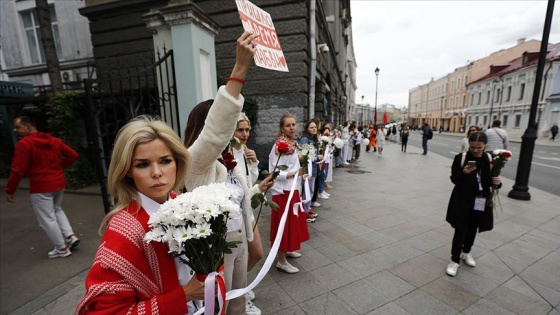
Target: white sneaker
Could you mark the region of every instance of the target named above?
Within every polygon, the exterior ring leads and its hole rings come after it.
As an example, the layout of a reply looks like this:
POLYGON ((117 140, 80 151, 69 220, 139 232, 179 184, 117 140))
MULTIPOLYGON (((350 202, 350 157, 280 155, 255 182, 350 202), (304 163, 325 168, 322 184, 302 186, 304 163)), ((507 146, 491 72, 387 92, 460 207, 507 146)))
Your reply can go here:
POLYGON ((341 164, 345 166, 351 165, 349 164, 351 163, 346 162, 342 162, 341 164))
POLYGON ((451 276, 455 276, 457 275, 458 267, 459 269, 459 264, 455 263, 456 262, 452 262, 448 264, 446 271, 447 275, 451 276))
POLYGON ((299 271, 299 269, 293 266, 287 262, 284 263, 278 262, 277 261, 276 268, 287 273, 291 274, 298 273, 299 271))
POLYGON ((256 296, 255 295, 254 291, 252 290, 251 290, 245 294, 246 299, 248 299, 250 301, 254 300, 256 296))
POLYGON ((51 258, 62 258, 70 256, 72 254, 70 250, 66 247, 63 249, 58 249, 55 247, 52 251, 48 252, 48 257, 51 258))
POLYGON ((287 252, 287 256, 289 257, 296 258, 298 258, 302 256, 302 254, 298 252, 293 251, 295 252, 287 252))
POLYGON ((323 193, 319 193, 318 196, 318 198, 325 199, 329 199, 329 197, 323 193))
POLYGON ((465 263, 465 264, 469 266, 474 267, 476 266, 476 263, 474 259, 470 253, 463 253, 460 255, 460 259, 462 259, 465 263))
POLYGON ((321 205, 321 204, 317 202, 313 202, 311 205, 314 207, 320 207, 321 205))
POLYGON ((245 314, 248 315, 261 315, 261 310, 257 307, 256 307, 252 301, 246 299, 246 309, 245 314))
POLYGON ((331 195, 325 191, 323 191, 323 194, 327 196, 328 197, 332 196, 331 195))

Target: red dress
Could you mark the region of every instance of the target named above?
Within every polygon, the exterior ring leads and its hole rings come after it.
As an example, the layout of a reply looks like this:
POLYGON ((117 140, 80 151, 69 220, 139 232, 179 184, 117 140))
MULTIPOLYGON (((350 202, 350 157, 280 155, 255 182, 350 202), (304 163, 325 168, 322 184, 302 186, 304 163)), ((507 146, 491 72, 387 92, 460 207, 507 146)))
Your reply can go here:
MULTIPOLYGON (((293 197, 288 208, 289 213, 288 213, 285 226, 282 237, 282 240, 279 247, 279 251, 286 252, 290 252, 298 250, 301 248, 301 243, 309 240, 309 236, 307 223, 305 213, 298 210, 298 214, 297 216, 293 214, 293 205, 300 201, 299 191, 295 189, 293 197)), ((279 226, 281 218, 284 212, 289 195, 289 191, 284 191, 284 194, 276 195, 272 195, 272 200, 280 206, 277 210, 271 210, 271 225, 270 236, 271 244, 274 243, 279 226)))

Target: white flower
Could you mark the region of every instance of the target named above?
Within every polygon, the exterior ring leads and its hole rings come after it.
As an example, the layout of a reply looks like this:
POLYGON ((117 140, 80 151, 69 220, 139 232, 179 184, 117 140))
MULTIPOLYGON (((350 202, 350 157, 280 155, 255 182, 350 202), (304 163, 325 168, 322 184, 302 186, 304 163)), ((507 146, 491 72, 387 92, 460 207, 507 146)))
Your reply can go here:
POLYGON ((204 223, 200 225, 196 225, 193 231, 195 234, 195 238, 205 238, 213 233, 210 225, 209 223, 204 223))

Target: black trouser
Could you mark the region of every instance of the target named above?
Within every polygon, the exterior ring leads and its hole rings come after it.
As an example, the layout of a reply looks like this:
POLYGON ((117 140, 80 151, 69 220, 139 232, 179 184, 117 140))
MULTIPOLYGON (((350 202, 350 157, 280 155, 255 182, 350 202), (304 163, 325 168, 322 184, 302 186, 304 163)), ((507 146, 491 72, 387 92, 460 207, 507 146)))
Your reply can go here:
POLYGON ((320 181, 319 176, 320 176, 319 174, 320 170, 318 170, 317 175, 317 179, 316 177, 314 188, 313 195, 311 201, 312 203, 317 201, 318 196, 319 184, 320 181))
POLYGON ((452 242, 451 256, 451 260, 456 263, 460 263, 460 255, 462 252, 466 253, 470 253, 476 236, 478 225, 478 220, 480 212, 475 210, 471 210, 471 213, 468 219, 469 221, 466 228, 455 228, 455 231, 452 242))
POLYGON ((408 139, 405 140, 404 138, 401 143, 402 143, 401 147, 401 151, 402 151, 406 152, 408 139))
POLYGON ((360 155, 361 148, 361 144, 356 144, 353 149, 354 149, 355 153, 355 156, 354 157, 356 160, 359 159, 360 155))

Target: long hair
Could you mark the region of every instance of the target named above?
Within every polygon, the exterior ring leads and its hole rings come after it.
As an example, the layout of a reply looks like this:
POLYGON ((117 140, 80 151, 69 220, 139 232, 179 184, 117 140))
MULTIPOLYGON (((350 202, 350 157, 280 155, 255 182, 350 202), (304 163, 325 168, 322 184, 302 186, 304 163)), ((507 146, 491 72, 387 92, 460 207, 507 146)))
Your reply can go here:
POLYGON ((252 127, 251 124, 251 123, 249 119, 244 112, 241 112, 239 115, 237 122, 237 127, 239 126, 239 122, 246 121, 248 124, 250 129, 252 127))
POLYGON ((187 122, 184 133, 184 145, 187 149, 195 142, 203 129, 205 125, 205 121, 209 111, 214 101, 215 100, 211 99, 202 102, 195 106, 190 113, 187 122))
POLYGON ((277 138, 278 137, 283 133, 282 130, 283 125, 284 127, 285 120, 289 118, 294 118, 292 119, 296 120, 296 116, 293 114, 286 114, 282 116, 279 123, 279 130, 277 134, 277 138))
POLYGON ((470 125, 467 131, 467 138, 471 136, 469 135, 473 134, 471 133, 471 129, 475 129, 476 131, 480 131, 480 128, 479 127, 475 125, 471 125, 471 127, 470 125))
POLYGON ((111 202, 114 207, 105 217, 102 222, 100 229, 100 233, 105 223, 109 221, 113 215, 126 208, 138 195, 133 179, 127 175, 131 168, 135 148, 140 144, 144 144, 157 139, 163 141, 173 154, 176 165, 176 178, 173 189, 179 191, 182 187, 185 181, 188 172, 190 157, 189 153, 174 130, 173 130, 161 120, 145 115, 141 115, 133 119, 120 129, 116 138, 111 157, 111 162, 108 169, 107 186, 111 202))
POLYGON ((304 127, 303 134, 305 136, 309 138, 314 140, 316 142, 320 141, 318 136, 319 130, 316 119, 311 119, 307 121, 304 127), (308 129, 311 123, 315 123, 317 128, 317 132, 315 135, 311 135, 308 131, 308 129))

